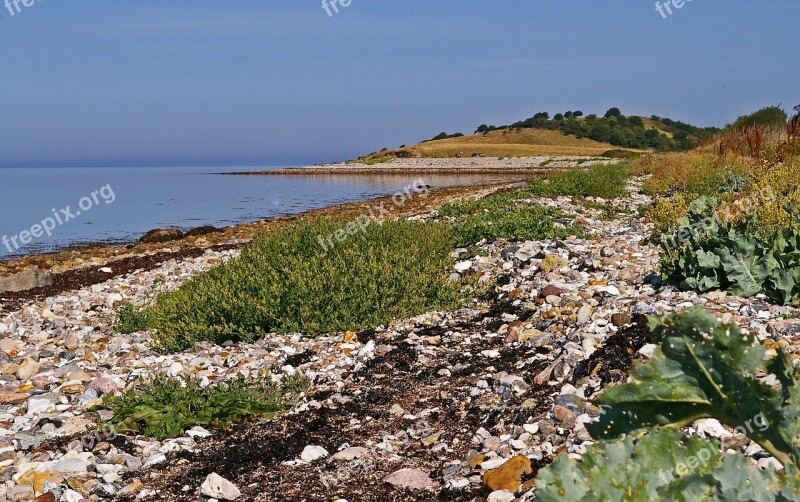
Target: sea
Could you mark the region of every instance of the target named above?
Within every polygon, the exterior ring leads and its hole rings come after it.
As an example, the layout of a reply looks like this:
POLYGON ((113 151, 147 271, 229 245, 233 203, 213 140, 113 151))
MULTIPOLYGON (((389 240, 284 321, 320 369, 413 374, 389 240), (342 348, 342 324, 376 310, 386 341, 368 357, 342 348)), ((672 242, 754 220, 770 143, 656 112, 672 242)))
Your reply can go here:
POLYGON ((113 244, 131 243, 151 229, 172 227, 184 230, 205 225, 220 227, 299 213, 313 209, 394 194, 420 179, 432 188, 459 186, 504 180, 503 175, 308 175, 257 175, 237 176, 223 173, 277 169, 284 166, 170 166, 166 167, 72 167, 0 168, 0 261, 23 255, 45 253, 69 247, 100 243, 113 244))

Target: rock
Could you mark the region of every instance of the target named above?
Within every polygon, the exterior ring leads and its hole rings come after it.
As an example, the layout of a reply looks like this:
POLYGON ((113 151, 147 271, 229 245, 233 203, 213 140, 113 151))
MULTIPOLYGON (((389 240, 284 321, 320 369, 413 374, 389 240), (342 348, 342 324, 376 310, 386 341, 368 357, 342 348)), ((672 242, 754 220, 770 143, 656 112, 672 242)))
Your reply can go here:
POLYGON ((632 323, 632 317, 630 314, 622 313, 616 313, 611 315, 611 321, 614 326, 621 327, 628 325, 632 323))
POLYGON ((793 336, 800 334, 800 319, 784 319, 779 321, 775 322, 771 329, 772 332, 777 335, 786 337, 793 336))
POLYGON ((564 290, 553 285, 549 285, 542 290, 541 293, 542 297, 555 296, 557 297, 563 295, 564 290))
POLYGON ((85 500, 83 496, 79 493, 71 489, 67 489, 64 493, 61 498, 61 502, 80 502, 85 500))
POLYGON ((308 445, 310 446, 306 446, 301 454, 301 460, 309 463, 328 456, 329 452, 324 448, 320 446, 308 445))
POLYGON ((463 262, 459 262, 454 265, 455 270, 460 273, 464 273, 468 271, 472 268, 473 264, 471 261, 461 261, 463 262))
POLYGON ((172 228, 173 229, 155 229, 148 232, 138 240, 140 244, 161 243, 182 239, 185 236, 181 230, 172 228))
POLYGON ((358 458, 365 458, 370 456, 369 452, 366 448, 358 447, 350 447, 352 448, 347 448, 334 454, 332 458, 335 461, 351 461, 358 458))
POLYGON ((17 484, 33 486, 35 493, 42 493, 44 490, 45 483, 49 482, 58 485, 64 481, 64 477, 57 473, 48 471, 40 472, 33 470, 35 471, 29 471, 21 476, 17 481, 17 484))
POLYGON ((37 497, 32 501, 34 502, 56 502, 56 500, 55 495, 51 492, 49 491, 37 497))
POLYGON ((560 269, 569 265, 569 261, 563 257, 559 255, 547 255, 540 265, 539 267, 543 272, 548 273, 552 271, 560 269))
POLYGON ((593 312, 593 308, 588 305, 583 305, 579 310, 577 314, 577 324, 584 324, 591 320, 591 316, 593 312))
POLYGON ((521 486, 523 475, 532 473, 532 466, 530 460, 525 455, 519 455, 506 462, 496 469, 486 473, 483 478, 484 484, 493 491, 503 490, 507 490, 513 493, 521 486))
POLYGON ((51 272, 40 270, 38 268, 17 273, 7 277, 0 277, 0 293, 11 292, 17 292, 24 291, 36 288, 50 286, 53 282, 53 278, 51 272))
POLYGON ((98 394, 98 396, 103 396, 118 391, 120 387, 115 381, 109 378, 103 377, 93 381, 88 385, 88 389, 94 389, 98 394))
POLYGON ((783 466, 775 458, 771 457, 765 457, 767 458, 762 458, 757 461, 757 468, 761 470, 765 470, 771 467, 775 470, 779 471, 783 471, 783 466))
POLYGON ((38 373, 41 367, 40 363, 29 358, 24 361, 19 367, 16 373, 17 378, 21 380, 28 380, 38 373))
POLYGON ((74 333, 70 333, 65 340, 65 346, 66 350, 70 351, 74 351, 79 347, 80 341, 78 337, 74 333))
POLYGON ((234 484, 215 473, 210 473, 201 486, 201 494, 205 496, 222 500, 236 500, 242 495, 239 489, 234 484))
POLYGON ((6 337, 0 340, 0 351, 3 352, 11 357, 16 357, 20 350, 19 343, 14 339, 6 337))
POLYGON ((389 484, 396 488, 415 490, 421 490, 433 488, 434 484, 430 477, 425 473, 418 469, 401 469, 396 471, 384 478, 384 482, 389 484))
POLYGON ((223 232, 223 230, 213 226, 209 225, 202 226, 191 229, 185 233, 185 237, 195 237, 207 235, 215 233, 223 232))
POLYGON ((35 498, 33 486, 23 486, 17 485, 9 488, 8 489, 6 496, 10 502, 22 502, 31 501, 35 498))
POLYGON ((26 394, 15 392, 0 392, 0 404, 10 404, 14 405, 24 403, 30 396, 26 394))
POLYGON ((514 494, 510 491, 506 490, 498 490, 491 493, 487 498, 487 502, 512 502, 517 499, 514 494))
POLYGON ((559 421, 564 428, 569 429, 573 429, 575 426, 575 421, 577 417, 576 413, 575 413, 567 408, 559 405, 556 405, 553 410, 553 414, 555 418, 559 421))

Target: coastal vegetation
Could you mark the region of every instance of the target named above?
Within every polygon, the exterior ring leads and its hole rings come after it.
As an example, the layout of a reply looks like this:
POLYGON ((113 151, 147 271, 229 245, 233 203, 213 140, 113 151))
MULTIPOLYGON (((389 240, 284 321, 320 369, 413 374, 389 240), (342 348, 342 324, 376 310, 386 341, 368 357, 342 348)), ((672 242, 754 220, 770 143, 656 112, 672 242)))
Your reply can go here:
POLYGON ((619 108, 612 107, 602 117, 592 114, 583 118, 581 113, 576 117, 574 112, 558 113, 551 119, 548 112, 540 112, 527 119, 505 126, 479 126, 475 133, 485 134, 495 130, 514 129, 542 129, 559 131, 566 135, 573 136, 579 139, 586 138, 624 148, 645 149, 660 151, 685 151, 698 145, 721 131, 715 127, 702 128, 670 119, 653 116, 646 120, 641 117, 623 115, 619 108))
POLYGON ((349 236, 348 240, 326 250, 319 242, 319 236, 328 235, 346 226, 346 221, 318 219, 298 222, 261 237, 243 249, 239 257, 195 277, 175 291, 158 294, 151 304, 144 309, 128 307, 120 311, 117 328, 146 326, 154 329, 154 342, 158 347, 168 350, 182 350, 203 339, 221 344, 226 341, 251 342, 274 332, 301 332, 310 336, 338 331, 359 330, 384 324, 393 320, 437 309, 450 309, 460 305, 462 283, 447 280, 446 272, 453 267, 450 255, 458 238, 447 226, 403 221, 394 221, 370 225, 365 231, 349 236))
POLYGON ((175 379, 160 374, 121 394, 106 396, 101 407, 115 412, 111 424, 116 432, 140 434, 161 440, 180 436, 193 427, 219 427, 261 419, 269 419, 279 411, 294 406, 302 393, 307 389, 308 383, 305 378, 297 376, 285 376, 275 382, 268 376, 256 378, 246 378, 241 375, 217 384, 204 385, 199 379, 191 377, 175 379))
MULTIPOLYGON (((501 237, 510 241, 586 237, 585 231, 557 208, 536 204, 536 198, 567 196, 586 203, 586 207, 607 208, 601 201, 628 197, 627 184, 632 174, 655 201, 642 214, 656 228, 652 238, 661 248, 660 272, 665 283, 702 292, 720 290, 742 298, 762 294, 772 303, 784 305, 800 301, 800 149, 769 124, 776 112, 763 110, 738 120, 692 151, 642 155, 637 159, 560 172, 487 197, 445 204, 427 222, 391 221, 372 226, 327 252, 318 243, 318 236, 334 232, 347 222, 336 220, 299 221, 260 238, 243 250, 241 256, 193 278, 175 291, 161 293, 145 308, 126 306, 119 310, 118 330, 149 329, 158 348, 181 351, 199 341, 252 341, 273 332, 299 332, 308 336, 373 327, 431 310, 454 309, 472 298, 477 277, 467 273, 453 280, 453 249, 488 242, 501 237)), ((700 309, 649 321, 656 348, 651 360, 632 369, 629 382, 606 388, 593 402, 601 408, 600 420, 585 425, 595 443, 578 461, 565 454, 537 473, 537 500, 638 500, 667 499, 688 493, 697 500, 726 500, 736 494, 759 500, 795 500, 800 492, 798 481, 800 414, 795 403, 800 373, 778 343, 762 345, 734 324, 724 324, 700 309), (687 426, 702 418, 712 418, 741 433, 764 449, 783 469, 756 470, 741 453, 725 454, 717 441, 682 432, 687 426), (764 374, 776 377, 772 387, 763 382, 764 374)), ((199 419, 167 417, 158 403, 179 397, 167 381, 158 381, 124 397, 107 400, 115 412, 114 422, 146 434, 175 435, 196 423, 222 423, 255 417, 262 408, 245 396, 235 418, 218 420, 214 411, 204 411, 199 419), (147 422, 153 409, 158 422, 147 422)), ((217 404, 199 406, 200 410, 219 410, 217 398, 201 398, 217 404)), ((620 119, 623 115, 611 109, 602 120, 620 119)), ((289 385, 276 394, 294 396, 289 385)), ((248 385, 239 381, 238 388, 248 396, 248 385)))
POLYGON ((661 272, 665 278, 699 291, 721 289, 746 298, 763 292, 775 303, 786 304, 800 300, 800 212, 800 148, 796 141, 787 141, 785 133, 786 112, 772 107, 741 117, 708 145, 688 153, 641 157, 633 163, 633 173, 649 176, 643 186, 644 192, 657 197, 657 201, 643 214, 657 228, 652 239, 662 247, 661 272))
POLYGON ((630 383, 607 388, 595 401, 603 409, 599 421, 587 424, 588 431, 598 443, 590 447, 580 462, 562 454, 556 462, 540 471, 536 483, 538 500, 550 501, 627 500, 796 500, 800 494, 798 471, 800 455, 796 440, 800 435, 800 413, 797 407, 800 373, 783 349, 778 348, 771 357, 765 357, 765 348, 756 343, 753 334, 743 335, 736 324, 722 324, 699 308, 682 314, 652 320, 650 324, 659 346, 653 358, 632 371, 630 383), (684 434, 679 430, 701 418, 713 418, 743 434, 759 445, 783 466, 782 473, 773 468, 760 470, 748 465, 746 457, 740 453, 722 455, 718 442, 684 434), (765 372, 777 375, 776 386, 767 386, 759 377, 765 372))
POLYGON ((525 187, 525 193, 532 196, 564 196, 597 197, 610 199, 627 196, 626 185, 629 174, 629 163, 620 162, 609 164, 601 164, 593 166, 588 169, 578 169, 566 171, 554 172, 545 179, 534 179, 525 187))

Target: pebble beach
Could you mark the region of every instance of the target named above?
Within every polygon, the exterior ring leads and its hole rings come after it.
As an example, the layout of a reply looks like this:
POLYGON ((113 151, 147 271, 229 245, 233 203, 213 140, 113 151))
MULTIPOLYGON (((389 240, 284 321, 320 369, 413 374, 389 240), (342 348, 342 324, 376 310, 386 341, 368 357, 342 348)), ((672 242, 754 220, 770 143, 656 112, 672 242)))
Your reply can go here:
MULTIPOLYGON (((171 355, 152 350, 148 331, 122 336, 111 330, 116 308, 124 301, 143 305, 157 291, 174 289, 194 275, 237 256, 239 249, 208 249, 197 256, 170 259, 147 271, 135 271, 84 287, 25 303, 0 317, 0 500, 25 501, 50 493, 48 500, 349 500, 516 500, 519 494, 488 488, 484 475, 521 454, 531 460, 534 472, 563 452, 578 458, 592 441, 584 426, 600 413, 590 401, 606 384, 624 382, 633 361, 647 359, 655 350, 643 317, 682 311, 698 305, 754 334, 760 344, 800 353, 800 310, 768 304, 763 298, 741 299, 718 292, 699 294, 660 283, 656 271, 658 248, 646 240, 652 230, 637 217, 639 208, 650 202, 636 180, 629 182, 627 198, 591 202, 613 205, 613 217, 564 197, 525 202, 560 207, 573 223, 586 229, 590 238, 515 242, 500 240, 479 243, 479 256, 456 248, 453 275, 477 275, 482 286, 470 305, 453 312, 430 312, 358 333, 346 332, 308 339, 299 333, 275 334, 253 344, 196 344, 192 349, 171 355), (311 384, 296 407, 267 421, 218 430, 192 429, 185 436, 163 441, 119 434, 104 425, 111 417, 108 411, 91 411, 106 395, 130 389, 147 376, 160 373, 173 377, 195 376, 209 383, 239 376, 303 374, 311 384)), ((692 424, 693 433, 719 438, 726 449, 743 452, 761 468, 776 461, 743 436, 710 419, 692 424)), ((402 216, 420 220, 439 219, 435 209, 402 216)), ((531 482, 522 487, 520 500, 533 500, 535 489, 531 482)))

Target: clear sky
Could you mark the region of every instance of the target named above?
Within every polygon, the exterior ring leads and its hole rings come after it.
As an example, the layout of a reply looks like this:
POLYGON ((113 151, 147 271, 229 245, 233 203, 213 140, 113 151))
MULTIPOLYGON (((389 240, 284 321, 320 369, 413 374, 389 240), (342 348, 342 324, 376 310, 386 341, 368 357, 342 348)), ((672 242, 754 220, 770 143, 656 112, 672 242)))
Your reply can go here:
POLYGON ((601 113, 616 105, 626 114, 660 115, 701 125, 722 125, 759 107, 781 103, 788 109, 800 102, 800 56, 796 48, 800 5, 797 0, 692 0, 664 20, 651 0, 586 1, 582 0, 356 0, 329 18, 319 0, 38 0, 13 15, 0 3, 0 165, 100 165, 256 163, 291 164, 337 160, 430 137, 441 131, 469 133, 482 123, 503 124, 526 118, 539 111, 601 113))

